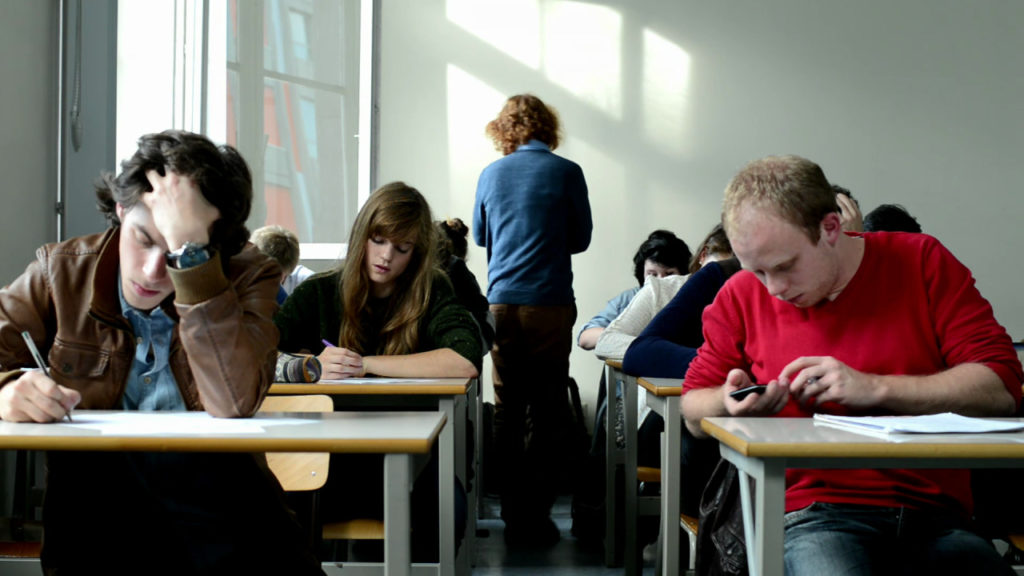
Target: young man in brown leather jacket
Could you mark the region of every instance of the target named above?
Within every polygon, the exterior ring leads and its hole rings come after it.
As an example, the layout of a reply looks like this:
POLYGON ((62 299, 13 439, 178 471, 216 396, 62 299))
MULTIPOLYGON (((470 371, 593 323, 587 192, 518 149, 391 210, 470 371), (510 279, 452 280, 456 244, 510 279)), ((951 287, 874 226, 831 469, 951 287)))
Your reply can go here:
MULTIPOLYGON (((105 232, 42 247, 24 273, 0 292, 0 419, 12 422, 50 422, 62 419, 72 408, 144 410, 204 410, 216 417, 249 417, 257 410, 272 381, 278 336, 273 320, 280 267, 247 244, 246 222, 252 201, 251 173, 241 156, 231 146, 216 147, 203 136, 175 130, 142 136, 138 149, 116 178, 107 174, 97 189, 99 205, 112 226, 105 232), (50 378, 38 371, 20 371, 35 364, 20 333, 27 331, 50 364, 50 378)), ((44 531, 43 566, 46 573, 322 573, 261 455, 50 452, 47 457, 47 492, 43 509, 44 531)))

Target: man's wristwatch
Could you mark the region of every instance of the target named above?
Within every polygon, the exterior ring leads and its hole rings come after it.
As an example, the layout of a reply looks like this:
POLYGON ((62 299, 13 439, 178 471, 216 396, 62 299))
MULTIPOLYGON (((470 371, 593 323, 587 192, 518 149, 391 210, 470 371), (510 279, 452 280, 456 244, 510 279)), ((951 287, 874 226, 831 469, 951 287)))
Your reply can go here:
POLYGON ((210 260, 211 256, 208 245, 204 245, 193 242, 187 242, 178 249, 165 254, 166 263, 169 267, 177 269, 188 269, 202 264, 210 260))

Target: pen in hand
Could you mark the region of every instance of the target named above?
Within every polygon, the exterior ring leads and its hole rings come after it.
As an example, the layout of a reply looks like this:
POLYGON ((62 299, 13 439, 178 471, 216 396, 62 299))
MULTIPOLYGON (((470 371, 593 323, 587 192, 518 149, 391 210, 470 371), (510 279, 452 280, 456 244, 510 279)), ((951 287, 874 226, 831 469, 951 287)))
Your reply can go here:
MULTIPOLYGON (((42 371, 45 376, 50 377, 50 372, 42 356, 33 341, 28 331, 23 331, 22 336, 39 369, 42 371)), ((65 414, 69 422, 73 422, 69 409, 65 414)))
POLYGON ((336 347, 336 346, 329 341, 325 339, 323 339, 321 340, 325 347, 331 348, 336 347))

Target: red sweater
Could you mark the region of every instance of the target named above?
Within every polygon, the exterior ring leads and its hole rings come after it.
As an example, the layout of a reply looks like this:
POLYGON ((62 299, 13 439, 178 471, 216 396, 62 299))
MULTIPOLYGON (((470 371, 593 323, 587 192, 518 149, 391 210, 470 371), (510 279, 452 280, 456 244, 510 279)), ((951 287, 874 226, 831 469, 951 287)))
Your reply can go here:
MULTIPOLYGON (((929 375, 963 363, 979 363, 993 369, 1019 404, 1021 397, 1022 368, 1006 330, 994 318, 991 306, 981 295, 969 270, 935 239, 924 234, 866 233, 864 258, 852 280, 836 299, 802 309, 772 297, 751 272, 739 272, 726 284, 703 314, 704 343, 685 376, 684 391, 721 386, 730 368, 746 369, 753 382, 766 383, 778 377, 784 367, 799 356, 832 356, 859 371, 875 374, 929 375)), ((786 511, 798 510, 816 502, 918 507, 931 506, 959 507, 968 515, 973 509, 968 470, 818 470, 792 469, 787 472, 786 511)), ((778 417, 810 417, 812 413, 791 400, 778 417)), ((830 402, 817 408, 824 413, 849 414, 843 406, 830 402)))

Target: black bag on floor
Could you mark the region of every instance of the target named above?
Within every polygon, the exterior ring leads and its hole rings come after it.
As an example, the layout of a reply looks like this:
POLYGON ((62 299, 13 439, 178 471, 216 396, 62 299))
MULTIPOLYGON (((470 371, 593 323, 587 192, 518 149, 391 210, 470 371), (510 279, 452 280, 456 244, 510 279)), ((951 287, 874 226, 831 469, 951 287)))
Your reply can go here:
POLYGON ((695 571, 698 576, 744 576, 748 574, 748 569, 743 523, 739 471, 730 463, 722 458, 716 467, 703 493, 700 507, 699 526, 696 550, 695 571))

